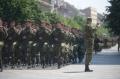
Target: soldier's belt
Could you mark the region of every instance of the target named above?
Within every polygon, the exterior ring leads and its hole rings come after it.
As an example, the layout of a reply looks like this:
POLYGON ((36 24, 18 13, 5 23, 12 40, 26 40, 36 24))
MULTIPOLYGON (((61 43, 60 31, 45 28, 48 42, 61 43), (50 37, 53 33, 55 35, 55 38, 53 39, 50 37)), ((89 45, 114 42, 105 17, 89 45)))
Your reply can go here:
POLYGON ((3 46, 4 44, 4 42, 0 42, 0 46, 3 46))
POLYGON ((17 43, 18 42, 13 42, 13 45, 16 45, 17 43))
POLYGON ((29 44, 32 44, 33 42, 34 41, 29 41, 29 44))

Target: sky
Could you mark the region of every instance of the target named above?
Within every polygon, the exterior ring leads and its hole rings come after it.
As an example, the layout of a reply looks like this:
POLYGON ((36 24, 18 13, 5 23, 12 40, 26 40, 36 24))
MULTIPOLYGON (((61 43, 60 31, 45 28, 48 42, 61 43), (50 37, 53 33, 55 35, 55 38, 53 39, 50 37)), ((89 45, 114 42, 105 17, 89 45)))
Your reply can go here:
POLYGON ((109 2, 106 0, 63 0, 73 5, 77 8, 79 9, 83 9, 89 7, 91 7, 96 8, 97 12, 102 14, 105 13, 106 13, 106 6, 110 6, 109 2))

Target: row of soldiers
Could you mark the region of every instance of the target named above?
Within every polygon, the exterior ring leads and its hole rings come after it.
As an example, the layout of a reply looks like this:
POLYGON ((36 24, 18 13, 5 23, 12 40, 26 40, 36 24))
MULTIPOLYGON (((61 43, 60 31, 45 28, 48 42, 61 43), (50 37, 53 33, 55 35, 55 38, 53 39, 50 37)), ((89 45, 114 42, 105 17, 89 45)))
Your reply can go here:
POLYGON ((33 21, 29 20, 27 20, 22 24, 18 23, 17 25, 15 21, 13 21, 8 24, 4 24, 4 26, 1 18, 0 20, 0 67, 2 70, 2 66, 6 66, 4 67, 10 66, 13 68, 16 66, 26 66, 29 68, 33 67, 37 65, 41 65, 44 68, 49 65, 56 64, 58 65, 58 68, 60 68, 62 64, 75 63, 77 63, 77 59, 81 62, 84 56, 85 49, 84 44, 83 36, 81 32, 79 30, 71 28, 69 28, 60 23, 54 24, 56 25, 51 25, 43 21, 37 24, 33 24, 33 21))

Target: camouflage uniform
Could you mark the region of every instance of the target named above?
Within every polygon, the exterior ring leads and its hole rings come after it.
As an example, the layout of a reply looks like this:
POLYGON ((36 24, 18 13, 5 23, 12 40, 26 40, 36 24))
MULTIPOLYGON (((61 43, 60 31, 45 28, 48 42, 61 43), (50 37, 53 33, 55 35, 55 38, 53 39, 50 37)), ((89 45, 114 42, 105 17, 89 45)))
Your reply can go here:
MULTIPOLYGON (((33 42, 30 47, 31 52, 30 50, 31 54, 31 62, 32 66, 35 66, 36 63, 38 66, 39 63, 39 59, 40 61, 39 57, 40 53, 38 51, 38 45, 35 39, 33 39, 33 42)), ((36 35, 32 36, 35 38, 36 35)))
POLYGON ((73 59, 72 63, 77 63, 77 58, 78 54, 77 56, 78 50, 78 43, 79 45, 78 41, 77 37, 78 38, 74 33, 74 38, 72 35, 73 43, 73 56, 72 61, 73 59))
POLYGON ((86 52, 85 65, 85 71, 88 72, 86 71, 90 72, 93 71, 89 69, 89 65, 91 61, 92 57, 93 50, 94 46, 94 35, 95 29, 91 27, 93 26, 91 25, 92 23, 92 19, 90 18, 87 19, 87 24, 85 28, 85 42, 86 52))
POLYGON ((74 40, 74 35, 73 34, 69 32, 68 38, 69 42, 69 47, 70 45, 69 50, 69 55, 68 53, 69 61, 70 63, 72 58, 72 63, 74 60, 74 53, 73 55, 74 51, 73 53, 74 47, 73 48, 74 40))
POLYGON ((83 36, 81 37, 79 37, 78 42, 78 55, 79 63, 81 63, 84 57, 85 51, 85 47, 84 40, 83 36))
POLYGON ((11 66, 12 65, 13 67, 14 63, 14 56, 13 43, 15 42, 17 35, 16 31, 15 31, 14 27, 10 27, 7 31, 8 36, 7 37, 5 41, 4 42, 4 50, 3 48, 4 54, 3 53, 4 58, 4 62, 5 64, 9 64, 9 62, 11 66))
POLYGON ((61 43, 62 43, 64 39, 64 35, 62 31, 63 30, 61 30, 58 28, 56 28, 52 33, 50 37, 50 43, 54 45, 54 60, 58 60, 53 62, 57 62, 58 64, 58 68, 60 68, 60 66, 62 62, 62 60, 60 63, 60 59, 62 59, 61 56, 61 43))
POLYGON ((16 31, 17 35, 15 42, 16 44, 14 46, 15 59, 15 63, 16 65, 20 65, 20 52, 21 54, 20 47, 21 42, 20 39, 20 34, 22 30, 20 29, 16 29, 20 31, 16 31))
MULTIPOLYGON (((48 43, 49 35, 48 31, 44 28, 46 27, 39 27, 39 29, 36 34, 36 41, 38 45, 37 47, 38 51, 38 54, 40 51, 40 55, 41 63, 44 69, 45 65, 46 57, 46 52, 49 52, 43 47, 46 41, 46 43, 48 43)), ((38 60, 38 62, 39 62, 39 61, 38 60)))
POLYGON ((20 59, 23 65, 29 64, 30 66, 30 52, 29 47, 32 43, 32 39, 33 35, 32 31, 30 27, 24 27, 26 28, 22 30, 19 36, 20 46, 21 47, 19 47, 21 52, 20 53, 20 59))

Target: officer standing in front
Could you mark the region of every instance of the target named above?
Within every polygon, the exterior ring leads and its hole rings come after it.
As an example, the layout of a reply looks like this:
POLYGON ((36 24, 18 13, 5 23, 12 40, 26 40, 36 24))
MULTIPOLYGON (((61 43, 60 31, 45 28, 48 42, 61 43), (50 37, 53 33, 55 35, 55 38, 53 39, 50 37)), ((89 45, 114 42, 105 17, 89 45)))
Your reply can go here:
POLYGON ((92 26, 92 18, 87 18, 87 25, 85 27, 85 40, 86 52, 85 65, 85 72, 91 72, 94 70, 90 70, 89 65, 92 59, 92 55, 94 46, 94 34, 96 29, 92 26))

